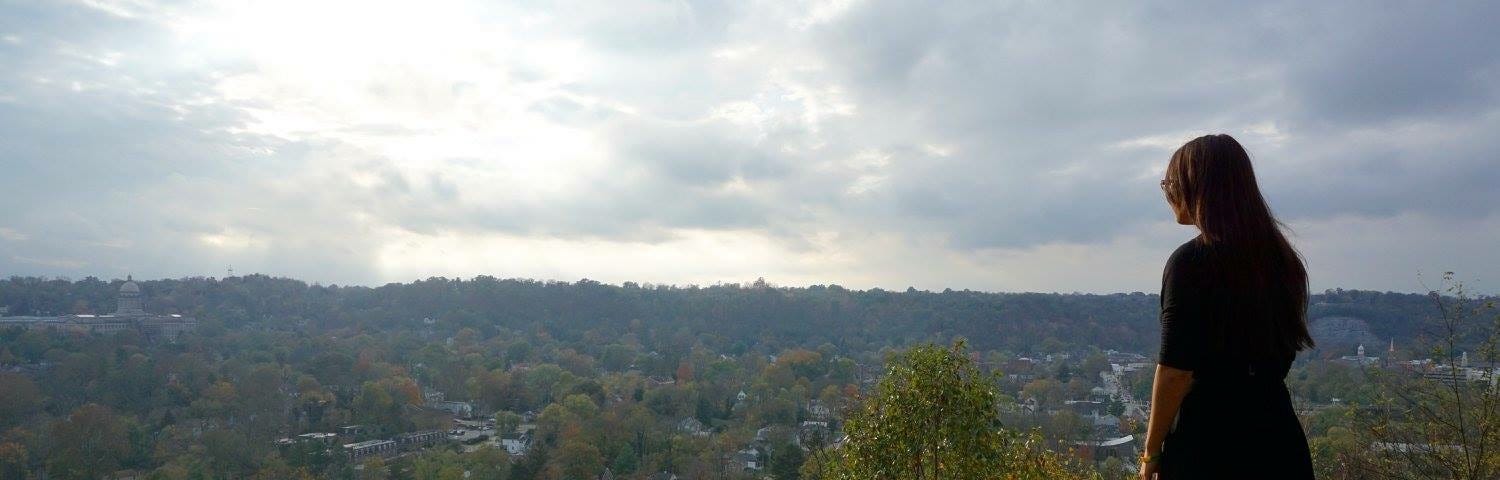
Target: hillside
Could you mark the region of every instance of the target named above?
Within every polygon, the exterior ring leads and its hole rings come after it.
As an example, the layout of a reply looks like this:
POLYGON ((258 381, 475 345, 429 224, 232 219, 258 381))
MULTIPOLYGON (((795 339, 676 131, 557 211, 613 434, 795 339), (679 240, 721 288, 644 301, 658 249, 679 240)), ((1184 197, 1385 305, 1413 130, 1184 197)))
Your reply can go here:
MULTIPOLYGON (((828 344, 860 351, 963 336, 978 350, 1005 350, 1020 353, 1046 353, 1090 346, 1148 353, 1156 347, 1158 295, 1138 292, 1110 294, 992 293, 965 290, 923 291, 849 290, 836 285, 786 288, 763 284, 699 286, 610 285, 588 280, 559 282, 481 277, 470 279, 437 278, 375 287, 322 286, 291 279, 252 275, 225 279, 193 278, 141 282, 151 312, 191 314, 218 328, 312 329, 319 332, 345 329, 377 331, 421 326, 422 319, 434 319, 446 331, 470 328, 486 336, 501 329, 544 330, 561 340, 577 340, 586 334, 610 336, 625 334, 637 321, 654 329, 698 336, 717 349, 739 353, 752 346, 765 351, 828 344)), ((1398 344, 1417 335, 1432 303, 1426 295, 1339 289, 1313 295, 1309 312, 1314 324, 1328 327, 1319 332, 1340 348, 1360 342, 1379 343, 1395 338, 1398 344), (1347 319, 1330 323, 1324 317, 1347 319)), ((0 281, 0 305, 9 307, 11 315, 108 311, 120 282, 14 277, 0 281)))

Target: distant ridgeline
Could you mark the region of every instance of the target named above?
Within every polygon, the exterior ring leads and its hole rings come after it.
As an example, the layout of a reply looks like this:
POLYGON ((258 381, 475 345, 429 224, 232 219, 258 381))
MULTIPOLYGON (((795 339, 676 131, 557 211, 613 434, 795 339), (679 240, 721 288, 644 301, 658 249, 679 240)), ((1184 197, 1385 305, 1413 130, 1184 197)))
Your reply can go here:
MULTIPOLYGON (((555 282, 479 277, 467 280, 438 278, 372 288, 311 285, 296 280, 255 275, 223 279, 203 278, 148 281, 135 288, 152 292, 149 298, 134 297, 152 310, 182 312, 184 317, 149 315, 132 306, 128 315, 157 322, 180 318, 185 328, 196 316, 208 328, 288 330, 472 329, 488 335, 502 329, 544 332, 561 340, 578 340, 588 335, 620 335, 645 328, 663 335, 689 333, 724 352, 830 344, 858 349, 965 337, 975 349, 1049 353, 1084 346, 1150 353, 1157 347, 1159 297, 1141 292, 1110 294, 987 293, 964 290, 925 291, 849 290, 836 285, 784 288, 757 283, 683 287, 628 283, 618 286, 591 281, 555 282)), ((1346 344, 1371 343, 1384 347, 1393 338, 1399 347, 1418 332, 1423 321, 1436 313, 1428 296, 1419 294, 1334 290, 1314 295, 1309 310, 1316 339, 1328 342, 1326 355, 1345 354, 1346 344)), ((0 306, 13 315, 76 314, 43 321, 89 324, 80 316, 119 303, 113 318, 121 318, 131 281, 120 284, 91 278, 75 281, 14 276, 0 282, 0 306)), ((8 326, 18 317, 4 317, 8 326)))

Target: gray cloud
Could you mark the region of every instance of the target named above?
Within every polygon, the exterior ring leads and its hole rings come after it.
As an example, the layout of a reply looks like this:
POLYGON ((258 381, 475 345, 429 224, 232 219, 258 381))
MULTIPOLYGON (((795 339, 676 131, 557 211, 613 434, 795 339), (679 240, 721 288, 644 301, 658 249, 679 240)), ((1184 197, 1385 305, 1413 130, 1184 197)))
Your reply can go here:
MULTIPOLYGON (((188 50, 173 29, 193 7, 142 8, 133 19, 73 4, 6 5, 0 19, 0 185, 8 199, 0 224, 0 272, 36 274, 217 274, 225 263, 326 281, 367 283, 392 279, 379 263, 396 238, 454 235, 610 242, 668 243, 692 232, 750 232, 793 252, 842 252, 825 242, 891 239, 916 251, 982 262, 999 252, 1023 252, 1068 243, 1126 256, 1117 244, 1168 217, 1153 176, 1175 145, 1203 132, 1227 131, 1249 145, 1276 211, 1295 224, 1332 225, 1349 220, 1487 225, 1500 215, 1500 140, 1500 34, 1488 24, 1500 8, 1485 2, 1373 7, 1356 3, 1157 2, 1080 6, 978 2, 918 3, 865 1, 834 9, 828 4, 753 6, 732 2, 489 6, 469 16, 510 37, 440 45, 436 51, 478 49, 436 67, 378 58, 366 77, 350 78, 348 87, 301 92, 303 79, 255 53, 188 50), (588 147, 520 148, 528 136, 581 131, 588 147), (268 130, 267 114, 315 114, 291 133, 268 130), (495 148, 463 150, 465 141, 494 142, 495 148), (428 153, 400 142, 460 151, 428 153), (543 123, 552 130, 510 132, 543 123)), ((912 263, 859 278, 900 286, 902 275, 943 278, 912 263)), ((1401 286, 1422 254, 1411 252, 1382 285, 1401 286)), ((966 269, 955 281, 987 282, 966 269)))

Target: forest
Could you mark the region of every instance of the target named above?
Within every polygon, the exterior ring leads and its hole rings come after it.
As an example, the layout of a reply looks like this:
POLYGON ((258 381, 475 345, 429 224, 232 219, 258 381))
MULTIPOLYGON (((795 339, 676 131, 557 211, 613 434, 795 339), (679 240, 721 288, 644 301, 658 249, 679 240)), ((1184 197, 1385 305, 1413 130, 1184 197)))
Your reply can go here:
MULTIPOLYGON (((420 328, 424 319, 438 320, 444 333, 469 328, 488 339, 502 329, 546 332, 564 342, 578 341, 586 334, 616 336, 644 326, 659 334, 697 335, 718 351, 737 354, 753 349, 770 352, 790 347, 830 344, 853 352, 963 336, 978 350, 1003 350, 1020 353, 1050 353, 1084 346, 1138 352, 1156 348, 1158 296, 1140 292, 1108 294, 996 293, 961 290, 925 291, 851 290, 833 284, 791 288, 770 286, 764 281, 701 287, 641 284, 610 285, 586 279, 570 282, 505 279, 483 276, 470 279, 433 278, 372 288, 311 284, 291 279, 254 275, 222 279, 192 278, 143 282, 149 312, 195 315, 213 332, 237 329, 381 332, 420 328)), ((1418 334, 1419 318, 1432 315, 1427 295, 1338 289, 1312 295, 1309 317, 1350 316, 1364 319, 1379 338, 1410 338, 1418 334)), ((103 313, 112 309, 119 282, 15 277, 0 281, 0 306, 8 306, 12 315, 103 313)))
MULTIPOLYGON (((1013 412, 1026 400, 1053 411, 1097 388, 1111 352, 1136 352, 1152 358, 1158 335, 1158 296, 1146 293, 1084 294, 851 290, 835 285, 788 288, 757 281, 704 287, 499 279, 430 279, 371 288, 309 284, 291 279, 254 275, 221 279, 197 278, 141 281, 147 312, 193 316, 200 322, 196 331, 173 341, 153 341, 130 332, 96 335, 14 329, 0 331, 0 478, 494 478, 498 479, 631 478, 817 478, 818 451, 841 438, 847 414, 858 410, 894 360, 912 346, 965 344, 965 359, 1001 379, 984 387, 1012 428, 1043 433, 1048 450, 1063 451, 1099 432, 1074 414, 1022 418, 1013 412), (429 408, 434 395, 473 406, 473 418, 499 424, 489 441, 456 441, 390 458, 351 461, 340 449, 278 440, 360 424, 349 442, 453 428, 452 416, 429 408), (520 429, 527 432, 525 453, 507 452, 492 441, 520 429), (1027 370, 1008 372, 1022 359, 1027 370)), ((13 277, 0 282, 0 304, 11 315, 93 314, 111 312, 121 281, 13 277)), ((1432 306, 1428 295, 1335 290, 1313 296, 1310 317, 1347 316, 1364 319, 1382 339, 1415 337, 1432 306)), ((1316 403, 1365 392, 1358 373, 1308 354, 1288 381, 1300 397, 1316 403)), ((1093 473, 1112 478, 1125 473, 1118 461, 1088 465, 1093 473)), ((1110 426, 1112 436, 1140 432, 1140 424, 1110 426)), ((1140 391, 1150 379, 1136 374, 1124 388, 1140 391)))

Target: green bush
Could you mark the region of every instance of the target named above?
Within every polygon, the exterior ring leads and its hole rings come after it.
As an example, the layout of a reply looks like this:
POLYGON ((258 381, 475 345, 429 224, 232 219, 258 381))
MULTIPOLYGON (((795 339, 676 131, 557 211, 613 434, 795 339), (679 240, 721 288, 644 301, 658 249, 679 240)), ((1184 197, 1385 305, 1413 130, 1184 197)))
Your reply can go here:
POLYGON ((1098 478, 1096 473, 1063 454, 1048 450, 1037 432, 1016 432, 1002 428, 996 406, 996 378, 982 374, 969 358, 962 341, 949 348, 929 345, 915 347, 888 360, 886 375, 869 398, 851 412, 845 427, 847 438, 816 454, 805 470, 809 477, 844 480, 887 479, 991 479, 1042 480, 1098 478))

